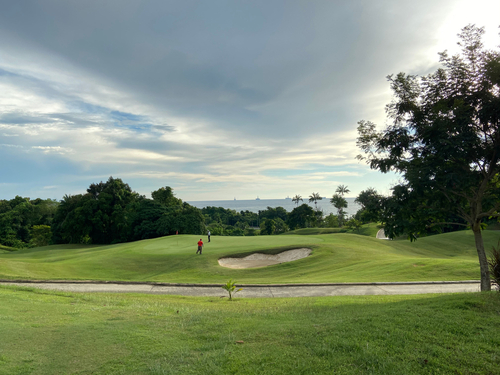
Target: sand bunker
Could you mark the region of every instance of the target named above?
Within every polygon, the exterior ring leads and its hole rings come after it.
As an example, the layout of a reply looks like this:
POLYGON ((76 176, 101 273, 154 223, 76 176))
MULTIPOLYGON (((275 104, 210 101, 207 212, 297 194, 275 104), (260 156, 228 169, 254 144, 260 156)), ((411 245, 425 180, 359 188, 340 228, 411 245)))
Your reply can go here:
POLYGON ((301 248, 297 249, 289 250, 275 255, 255 253, 243 258, 222 258, 218 261, 220 266, 235 269, 254 268, 261 267, 288 262, 304 258, 311 254, 312 250, 308 248, 301 248))

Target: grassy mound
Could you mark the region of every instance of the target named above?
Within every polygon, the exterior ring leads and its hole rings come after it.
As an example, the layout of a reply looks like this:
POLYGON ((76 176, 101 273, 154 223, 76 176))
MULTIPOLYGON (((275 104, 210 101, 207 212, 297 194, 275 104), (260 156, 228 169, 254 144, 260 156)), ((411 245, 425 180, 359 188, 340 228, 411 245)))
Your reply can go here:
POLYGON ((0 310, 2 339, 0 343, 0 374, 156 374, 453 374, 457 373, 498 374, 498 349, 500 342, 497 328, 500 324, 500 293, 479 293, 414 296, 373 296, 265 299, 240 299, 230 302, 226 299, 124 294, 76 294, 14 288, 0 287, 0 310))
MULTIPOLYGON (((240 283, 284 283, 408 281, 453 280, 479 279, 479 269, 472 231, 463 231, 422 238, 413 243, 406 241, 386 241, 359 235, 343 233, 332 235, 316 235, 302 236, 292 235, 245 237, 222 237, 212 236, 212 242, 206 244, 202 255, 196 255, 196 246, 199 236, 182 235, 108 246, 62 245, 20 250, 15 252, 0 254, 0 279, 65 279, 98 280, 149 281, 197 283, 222 283, 234 278, 240 283), (293 262, 253 269, 234 270, 220 267, 217 260, 222 257, 247 255, 253 252, 276 253, 288 248, 312 247, 313 252, 309 257, 293 262)), ((487 230, 484 234, 486 248, 489 249, 498 242, 499 233, 487 230)))
POLYGON ((11 251, 16 251, 17 249, 3 245, 0 244, 0 254, 2 253, 13 252, 11 251))

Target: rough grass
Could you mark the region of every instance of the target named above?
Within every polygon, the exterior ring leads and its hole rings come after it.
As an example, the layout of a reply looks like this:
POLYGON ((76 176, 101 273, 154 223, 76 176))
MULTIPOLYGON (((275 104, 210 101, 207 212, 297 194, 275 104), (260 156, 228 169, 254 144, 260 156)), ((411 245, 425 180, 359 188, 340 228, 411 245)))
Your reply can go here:
POLYGON ((124 294, 75 294, 0 286, 0 375, 35 374, 333 374, 498 374, 500 357, 498 328, 500 324, 500 293, 474 293, 450 295, 376 296, 268 299, 240 299, 230 302, 226 299, 124 294))
MULTIPOLYGON (((196 255, 196 246, 199 236, 173 236, 130 243, 105 246, 63 245, 21 250, 0 255, 0 279, 59 279, 149 281, 199 283, 223 283, 232 278, 240 283, 285 283, 407 281, 456 280, 480 279, 479 268, 472 231, 463 231, 421 238, 415 242, 378 240, 371 237, 346 233, 300 236, 294 235, 243 237, 224 237, 212 236, 212 242, 206 244, 202 255, 196 255), (220 267, 217 262, 222 256, 247 255, 252 252, 274 252, 301 247, 313 248, 311 256, 297 261, 260 268, 236 270, 220 267)), ((494 231, 484 231, 485 249, 491 249, 498 241, 499 233, 494 231)))

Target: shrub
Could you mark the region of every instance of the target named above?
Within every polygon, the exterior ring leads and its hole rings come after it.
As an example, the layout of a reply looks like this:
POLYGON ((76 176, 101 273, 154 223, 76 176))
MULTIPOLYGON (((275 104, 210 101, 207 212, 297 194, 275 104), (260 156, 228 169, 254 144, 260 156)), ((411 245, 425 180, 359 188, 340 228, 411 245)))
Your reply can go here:
POLYGON ((236 289, 236 281, 229 280, 227 283, 222 286, 222 288, 226 290, 228 292, 229 296, 229 300, 232 300, 232 295, 242 290, 243 288, 236 289))

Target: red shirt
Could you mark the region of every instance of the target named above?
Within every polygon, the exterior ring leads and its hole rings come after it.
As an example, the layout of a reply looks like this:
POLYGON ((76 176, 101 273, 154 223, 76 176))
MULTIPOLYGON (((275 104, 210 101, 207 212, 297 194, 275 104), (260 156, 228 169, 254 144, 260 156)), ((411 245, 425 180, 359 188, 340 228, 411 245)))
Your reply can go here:
POLYGON ((201 240, 198 242, 198 246, 203 246, 203 242, 201 240))

